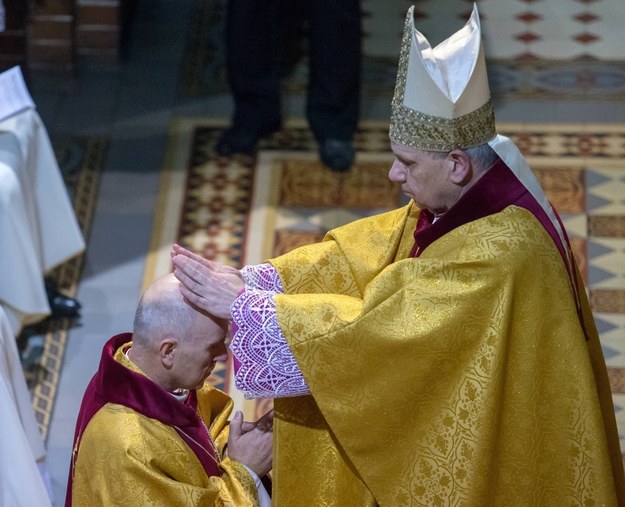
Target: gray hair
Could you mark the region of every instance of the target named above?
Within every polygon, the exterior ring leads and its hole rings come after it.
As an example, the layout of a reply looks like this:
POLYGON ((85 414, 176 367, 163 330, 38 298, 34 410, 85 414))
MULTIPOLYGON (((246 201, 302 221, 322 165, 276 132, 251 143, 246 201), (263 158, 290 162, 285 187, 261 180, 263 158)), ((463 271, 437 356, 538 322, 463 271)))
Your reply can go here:
MULTIPOLYGON (((463 149, 469 158, 473 166, 478 173, 485 172, 496 163, 499 158, 495 151, 486 143, 474 147, 463 149)), ((434 158, 444 158, 448 156, 450 152, 427 151, 434 158)))
POLYGON ((148 346, 157 342, 163 337, 172 335, 182 340, 188 333, 191 323, 191 307, 180 297, 171 297, 171 295, 162 294, 158 298, 148 297, 144 294, 140 301, 135 314, 133 328, 133 342, 141 346, 148 346))
POLYGON ((486 171, 492 167, 497 162, 499 158, 495 151, 487 144, 483 144, 470 148, 464 150, 474 166, 480 172, 486 171))

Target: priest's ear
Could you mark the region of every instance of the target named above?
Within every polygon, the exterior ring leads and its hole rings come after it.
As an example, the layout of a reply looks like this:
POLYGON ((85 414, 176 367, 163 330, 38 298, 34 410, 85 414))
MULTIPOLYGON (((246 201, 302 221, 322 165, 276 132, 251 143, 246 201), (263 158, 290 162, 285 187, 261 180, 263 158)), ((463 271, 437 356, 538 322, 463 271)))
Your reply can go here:
POLYGON ((178 343, 176 339, 167 337, 163 339, 160 343, 159 348, 159 356, 161 361, 163 365, 166 369, 171 369, 173 365, 175 355, 178 343))

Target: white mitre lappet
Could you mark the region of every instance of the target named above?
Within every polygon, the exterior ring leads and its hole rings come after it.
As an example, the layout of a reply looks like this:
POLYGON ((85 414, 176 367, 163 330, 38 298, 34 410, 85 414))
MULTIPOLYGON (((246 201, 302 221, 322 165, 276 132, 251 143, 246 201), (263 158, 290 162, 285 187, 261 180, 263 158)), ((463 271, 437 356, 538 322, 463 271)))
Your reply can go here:
POLYGON ((469 20, 461 29, 433 48, 423 34, 416 30, 414 22, 414 7, 410 7, 406 17, 392 107, 389 136, 392 141, 401 145, 427 151, 449 152, 454 149, 466 149, 487 143, 512 171, 545 211, 562 241, 566 245, 566 234, 547 198, 524 158, 514 143, 506 137, 497 135, 493 105, 491 101, 478 9, 475 3, 469 20))

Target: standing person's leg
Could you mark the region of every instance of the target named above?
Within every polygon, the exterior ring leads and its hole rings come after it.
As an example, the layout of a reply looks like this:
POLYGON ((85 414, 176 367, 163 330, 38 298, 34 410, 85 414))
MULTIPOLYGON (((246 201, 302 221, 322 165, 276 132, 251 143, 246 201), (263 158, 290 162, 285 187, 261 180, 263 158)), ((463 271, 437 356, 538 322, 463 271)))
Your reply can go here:
POLYGON ((354 155, 352 139, 357 127, 359 111, 361 68, 361 13, 359 0, 309 0, 308 5, 308 25, 310 69, 307 106, 307 116, 314 135, 319 144, 321 161, 332 169, 338 171, 348 170, 353 163, 354 155))
POLYGON ((252 155, 259 139, 279 130, 281 126, 281 111, 278 48, 280 21, 279 0, 229 0, 228 4, 226 28, 226 70, 234 102, 234 112, 230 129, 226 131, 217 144, 217 151, 220 155, 227 156, 237 153, 252 155))
POLYGON ((278 0, 279 4, 280 14, 279 49, 280 74, 281 78, 288 78, 300 61, 304 53, 303 42, 305 38, 305 6, 302 1, 284 0, 278 0))

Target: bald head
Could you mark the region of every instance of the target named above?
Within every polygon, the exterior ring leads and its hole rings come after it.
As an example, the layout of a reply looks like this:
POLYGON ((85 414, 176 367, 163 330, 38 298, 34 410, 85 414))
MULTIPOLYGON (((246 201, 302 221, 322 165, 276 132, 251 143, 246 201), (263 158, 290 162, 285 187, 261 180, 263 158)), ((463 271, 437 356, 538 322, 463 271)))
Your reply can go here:
POLYGON ((155 280, 144 293, 136 310, 133 329, 133 345, 129 352, 131 359, 153 380, 168 389, 181 388, 194 389, 201 385, 212 369, 216 361, 224 361, 228 358, 225 340, 228 323, 212 316, 194 306, 184 299, 180 291, 180 283, 171 273, 155 280))
POLYGON ((179 282, 171 273, 157 279, 147 288, 142 297, 136 311, 133 329, 133 341, 135 345, 144 346, 157 343, 162 337, 167 335, 184 336, 189 325, 194 310, 183 298, 179 289, 179 282))

